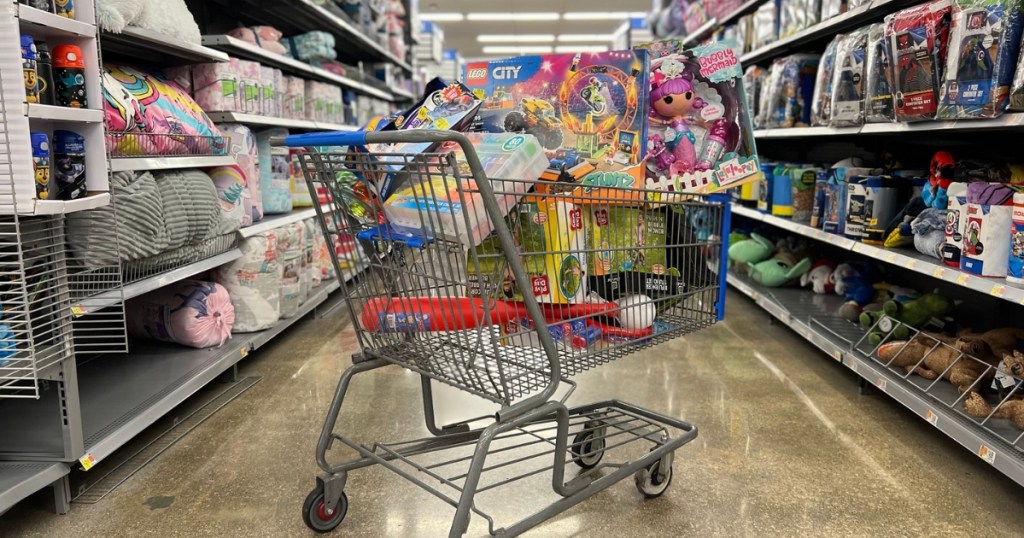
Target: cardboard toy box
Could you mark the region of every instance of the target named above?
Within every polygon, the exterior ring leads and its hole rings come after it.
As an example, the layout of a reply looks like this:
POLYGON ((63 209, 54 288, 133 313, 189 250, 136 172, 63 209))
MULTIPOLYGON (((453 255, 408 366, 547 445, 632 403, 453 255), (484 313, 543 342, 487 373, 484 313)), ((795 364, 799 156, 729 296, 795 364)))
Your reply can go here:
POLYGON ((570 169, 587 160, 599 172, 621 169, 642 162, 646 146, 648 70, 646 53, 642 51, 612 51, 604 53, 528 56, 466 64, 465 83, 477 98, 483 100, 479 115, 484 129, 489 132, 523 132, 535 135, 548 152, 555 167, 570 169))
POLYGON ((586 205, 585 216, 588 222, 587 229, 588 271, 590 275, 590 288, 606 299, 613 300, 623 295, 639 294, 657 298, 665 295, 683 293, 680 289, 680 272, 670 261, 667 248, 669 244, 669 230, 674 229, 667 210, 615 205, 586 205))
MULTIPOLYGON (((517 213, 508 218, 521 254, 521 261, 530 281, 530 288, 539 302, 557 304, 579 304, 584 302, 588 292, 587 265, 583 207, 561 199, 530 197, 517 204, 517 213)), ((523 297, 501 252, 500 244, 494 235, 475 248, 480 260, 479 273, 470 265, 468 279, 470 294, 476 296, 491 296, 502 300, 521 301, 523 297)))

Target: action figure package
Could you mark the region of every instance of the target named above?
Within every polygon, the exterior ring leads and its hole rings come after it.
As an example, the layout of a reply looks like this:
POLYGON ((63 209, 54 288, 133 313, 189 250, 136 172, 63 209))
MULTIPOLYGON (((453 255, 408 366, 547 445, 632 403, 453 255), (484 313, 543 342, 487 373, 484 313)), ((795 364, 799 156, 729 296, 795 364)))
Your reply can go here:
POLYGON ((945 62, 951 7, 951 0, 934 0, 929 3, 902 10, 885 18, 886 36, 889 40, 893 58, 895 116, 898 121, 916 121, 934 118, 939 104, 939 85, 945 62))
POLYGON ((819 16, 821 9, 820 4, 821 0, 781 0, 778 7, 779 21, 779 38, 786 38, 819 22, 819 16))
POLYGON ((768 45, 775 41, 779 38, 779 24, 777 6, 777 1, 771 1, 763 4, 753 13, 752 24, 751 49, 755 50, 768 45))
POLYGON ((833 127, 856 126, 864 123, 864 80, 866 60, 866 49, 868 28, 864 27, 850 33, 837 47, 831 94, 832 103, 830 123, 833 127))
POLYGON ((832 94, 833 86, 832 81, 835 70, 835 62, 839 45, 845 38, 845 34, 838 34, 828 45, 821 58, 818 69, 814 91, 811 112, 811 121, 814 126, 828 126, 831 120, 832 94))
POLYGON ((737 55, 729 42, 717 42, 685 50, 678 39, 639 45, 650 53, 650 91, 648 99, 649 134, 646 159, 647 189, 692 192, 711 192, 734 187, 756 180, 759 168, 749 110, 746 102, 743 75, 737 55))
MULTIPOLYGON (((483 103, 479 113, 485 131, 492 132, 515 132, 534 134, 546 150, 553 167, 569 170, 585 163, 585 173, 615 171, 641 164, 646 144, 648 69, 647 53, 641 49, 587 54, 560 54, 518 57, 492 61, 468 63, 464 82, 483 103)), ((582 177, 573 176, 572 181, 582 181, 582 177)))
POLYGON ((885 24, 877 23, 868 27, 867 46, 865 121, 872 123, 892 122, 895 118, 894 113, 892 87, 891 52, 889 46, 889 41, 885 36, 885 24))
POLYGON ((760 96, 762 88, 767 78, 768 73, 765 69, 758 66, 749 66, 745 71, 743 77, 743 83, 746 101, 752 120, 752 124, 755 129, 764 127, 760 122, 762 118, 760 116, 760 96))
POLYGON ((940 103, 937 118, 950 119, 993 117, 1000 115, 1008 104, 1008 97, 1021 43, 1023 2, 1019 0, 954 0, 950 25, 949 46, 944 83, 940 91, 940 103))
POLYGON ((775 60, 771 68, 768 80, 762 93, 762 101, 764 124, 766 128, 783 128, 809 126, 811 119, 811 105, 813 101, 815 80, 820 56, 808 54, 797 54, 775 60))

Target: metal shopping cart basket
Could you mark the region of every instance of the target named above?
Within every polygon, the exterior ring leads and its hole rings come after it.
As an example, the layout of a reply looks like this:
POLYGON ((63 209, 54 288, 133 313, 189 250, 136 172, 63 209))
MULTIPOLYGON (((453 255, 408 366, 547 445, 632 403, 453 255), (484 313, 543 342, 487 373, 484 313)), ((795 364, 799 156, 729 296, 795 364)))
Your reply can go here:
MULTIPOLYGON (((299 157, 312 196, 332 200, 316 212, 330 245, 341 236, 354 237, 358 246, 342 256, 330 248, 361 349, 339 381, 314 454, 321 471, 301 511, 306 525, 320 533, 335 529, 346 516, 349 502, 344 492, 348 471, 377 464, 391 470, 455 508, 450 538, 467 533, 472 513, 485 519, 492 536, 516 536, 632 474, 640 493, 649 498, 660 496, 670 485, 674 451, 697 436, 696 426, 616 399, 570 408, 565 403, 576 387, 570 376, 714 324, 723 317, 729 205, 727 198, 614 188, 569 188, 553 182, 489 179, 472 143, 461 133, 427 131, 293 135, 276 143, 306 150, 299 157), (353 376, 388 365, 399 365, 420 375, 427 438, 364 444, 334 430, 353 376), (442 382, 500 405, 497 414, 440 426, 435 421, 431 381, 442 382), (499 527, 487 510, 487 495, 518 495, 531 484, 530 500, 547 490, 552 501, 511 525, 499 527), (405 185, 405 202, 381 210, 372 198, 387 186, 405 185), (337 441, 357 452, 357 458, 339 463, 327 461, 337 441), (384 224, 398 209, 415 218, 416 226, 384 224), (346 282, 342 267, 368 267, 358 283, 346 282), (431 143, 432 152, 386 153, 379 148, 408 148, 431 143)), ((651 388, 662 386, 662 379, 651 379, 651 388)))

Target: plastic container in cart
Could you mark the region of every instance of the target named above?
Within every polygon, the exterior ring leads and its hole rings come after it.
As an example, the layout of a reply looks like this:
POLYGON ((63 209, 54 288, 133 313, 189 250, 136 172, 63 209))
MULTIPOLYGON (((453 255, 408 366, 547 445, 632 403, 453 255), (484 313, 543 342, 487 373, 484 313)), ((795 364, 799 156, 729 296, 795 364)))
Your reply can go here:
MULTIPOLYGON (((458 170, 453 174, 431 174, 418 181, 413 181, 397 189, 384 204, 385 215, 395 231, 441 238, 460 242, 468 248, 478 244, 493 231, 493 223, 487 218, 481 196, 462 150, 457 144, 452 149, 458 170), (464 192, 459 192, 460 181, 464 192)), ((502 212, 507 214, 515 203, 532 187, 533 183, 550 164, 539 142, 533 135, 511 133, 499 134, 466 134, 475 147, 488 178, 498 195, 498 203, 502 212)))

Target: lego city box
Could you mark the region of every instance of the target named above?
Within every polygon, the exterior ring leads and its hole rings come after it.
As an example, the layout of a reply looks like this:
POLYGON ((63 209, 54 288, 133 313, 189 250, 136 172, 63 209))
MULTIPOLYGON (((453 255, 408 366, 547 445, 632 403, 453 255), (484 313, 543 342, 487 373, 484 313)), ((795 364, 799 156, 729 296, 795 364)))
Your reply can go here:
POLYGON ((753 135, 753 128, 743 83, 743 71, 731 43, 723 41, 686 49, 678 39, 638 45, 638 50, 647 50, 650 55, 650 68, 647 117, 649 122, 645 160, 646 174, 645 188, 664 191, 706 193, 737 187, 757 180, 760 176, 760 167, 753 135))
POLYGON ((562 181, 579 182, 585 174, 619 170, 642 163, 646 145, 648 65, 645 51, 626 51, 528 56, 467 64, 464 79, 476 98, 484 100, 478 115, 487 132, 518 132, 534 134, 545 148, 552 166, 562 181))

